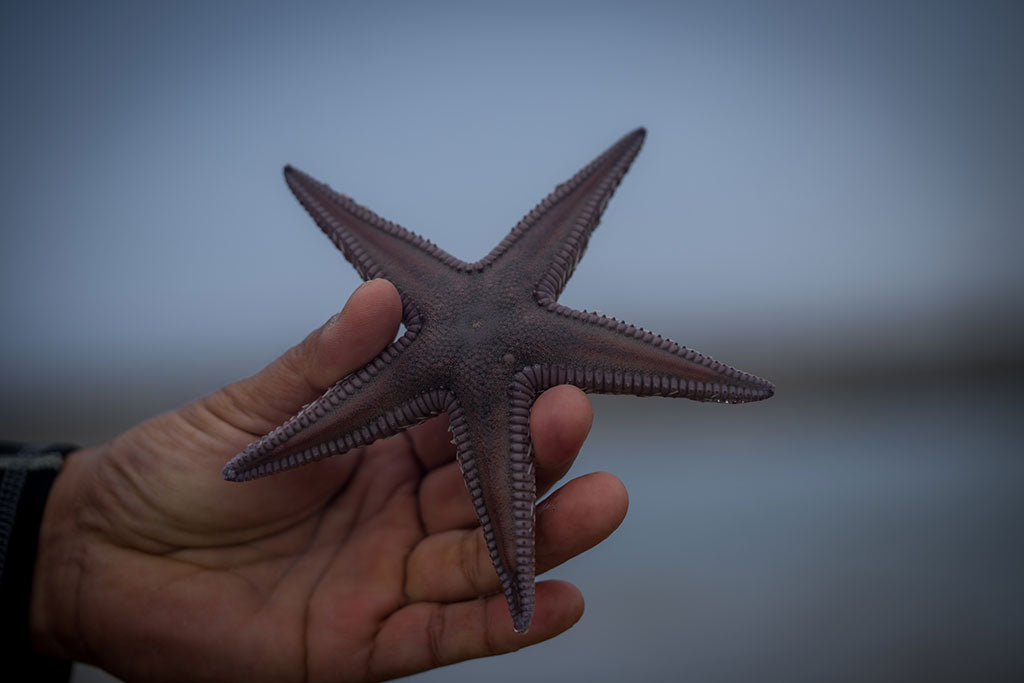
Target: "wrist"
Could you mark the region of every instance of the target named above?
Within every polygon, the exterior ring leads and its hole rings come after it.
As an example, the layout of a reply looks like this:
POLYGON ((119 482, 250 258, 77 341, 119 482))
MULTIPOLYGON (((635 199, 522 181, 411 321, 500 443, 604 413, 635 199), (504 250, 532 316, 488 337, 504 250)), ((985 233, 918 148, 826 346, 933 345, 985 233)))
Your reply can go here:
POLYGON ((85 648, 79 631, 78 606, 79 588, 86 558, 84 551, 85 530, 81 528, 80 513, 84 501, 81 492, 82 475, 91 459, 91 449, 74 452, 69 455, 53 483, 42 517, 29 608, 29 629, 33 650, 50 657, 82 660, 85 648))

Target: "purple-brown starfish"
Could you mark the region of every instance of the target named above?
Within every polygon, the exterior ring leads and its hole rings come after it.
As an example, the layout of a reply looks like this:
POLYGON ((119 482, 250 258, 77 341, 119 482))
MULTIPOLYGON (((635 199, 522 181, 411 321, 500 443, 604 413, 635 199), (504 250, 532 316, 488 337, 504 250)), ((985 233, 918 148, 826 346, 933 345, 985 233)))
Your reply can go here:
POLYGON ((241 481, 270 474, 363 446, 446 412, 459 462, 517 631, 527 631, 534 607, 534 511, 536 496, 528 416, 536 395, 557 384, 572 384, 588 392, 677 397, 726 403, 757 401, 774 395, 772 383, 732 368, 643 329, 599 314, 565 308, 556 301, 581 257, 609 199, 641 147, 646 133, 640 128, 621 139, 532 209, 486 257, 472 264, 460 260, 290 166, 283 173, 293 193, 364 279, 388 278, 401 294, 406 332, 363 368, 351 373, 285 423, 245 448, 222 471, 227 480, 241 481))

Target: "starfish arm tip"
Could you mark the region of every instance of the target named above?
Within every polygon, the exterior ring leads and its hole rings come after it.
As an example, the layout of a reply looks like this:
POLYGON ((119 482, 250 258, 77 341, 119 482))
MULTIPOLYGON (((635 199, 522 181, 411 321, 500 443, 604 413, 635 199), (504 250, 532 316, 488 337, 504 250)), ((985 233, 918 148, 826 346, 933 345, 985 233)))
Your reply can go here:
MULTIPOLYGON (((591 392, 682 397, 726 403, 757 401, 774 396, 775 384, 731 368, 659 336, 611 318, 569 310, 556 301, 580 259, 608 201, 646 140, 647 128, 638 125, 544 199, 491 253, 472 265, 457 260, 428 241, 381 217, 288 163, 283 168, 283 178, 298 200, 364 279, 388 276, 401 290, 407 334, 396 342, 396 353, 424 328, 423 337, 435 346, 407 365, 414 380, 383 381, 375 364, 342 381, 309 408, 255 442, 222 467, 225 481, 245 482, 369 444, 441 412, 447 412, 462 474, 474 501, 516 633, 528 633, 534 610, 534 509, 536 493, 527 418, 536 390, 568 382, 591 392), (512 389, 505 374, 484 380, 468 365, 454 382, 463 387, 481 385, 471 393, 478 398, 460 404, 452 387, 435 372, 416 368, 460 367, 464 344, 470 356, 479 347, 486 358, 495 358, 477 327, 495 326, 488 338, 513 338, 498 333, 506 327, 519 335, 523 323, 506 311, 490 312, 504 295, 482 286, 484 277, 505 283, 504 274, 525 288, 534 286, 533 297, 543 308, 571 319, 561 330, 572 357, 544 352, 542 359, 520 358, 499 348, 496 355, 507 365, 520 360, 523 396, 514 396, 522 422, 488 419, 491 397, 512 389), (442 319, 451 327, 450 335, 423 327, 442 319), (451 291, 453 304, 435 292, 443 285, 451 291), (601 341, 581 352, 582 339, 601 341), (424 311, 409 303, 422 300, 424 311), (488 267, 500 274, 482 275, 488 267)), ((523 345, 551 346, 546 329, 537 329, 523 345)), ((522 305, 532 312, 533 301, 522 305)))

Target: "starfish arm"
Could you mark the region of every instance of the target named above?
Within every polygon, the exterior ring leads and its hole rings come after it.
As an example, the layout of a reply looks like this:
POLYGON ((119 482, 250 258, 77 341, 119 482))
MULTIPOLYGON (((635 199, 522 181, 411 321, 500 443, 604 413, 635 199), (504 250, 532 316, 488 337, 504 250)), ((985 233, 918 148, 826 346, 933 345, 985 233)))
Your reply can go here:
POLYGON ((345 377, 283 424, 250 444, 223 467, 223 477, 230 481, 244 481, 272 474, 364 446, 418 424, 442 412, 449 401, 450 393, 442 387, 427 389, 412 386, 407 382, 408 357, 397 357, 406 336, 390 346, 367 365, 345 377), (396 357, 407 362, 396 362, 396 357))
POLYGON ((364 279, 384 277, 392 281, 401 293, 406 334, 360 370, 349 375, 283 425, 246 447, 223 468, 226 479, 245 481, 363 446, 445 411, 449 415, 459 463, 517 632, 528 630, 534 609, 536 485, 529 425, 530 409, 537 394, 556 384, 573 384, 588 392, 667 396, 730 403, 762 400, 774 395, 774 385, 630 324, 593 313, 571 309, 557 303, 611 197, 643 144, 645 132, 641 127, 620 139, 531 210, 490 254, 472 264, 460 261, 422 238, 381 217, 294 168, 285 167, 285 179, 296 197, 364 279))
POLYGON ((459 464, 482 528, 485 542, 509 608, 515 630, 522 634, 528 630, 533 614, 535 595, 534 510, 536 499, 535 475, 529 429, 529 416, 534 397, 523 395, 514 385, 510 390, 507 412, 496 411, 485 416, 473 408, 475 395, 461 402, 456 398, 448 412, 459 464))
POLYGON ((758 401, 771 397, 775 390, 774 384, 757 376, 741 371, 644 329, 612 318, 585 311, 578 311, 552 302, 545 308, 557 318, 551 328, 551 338, 565 342, 549 346, 551 350, 538 356, 541 362, 524 370, 538 392, 558 384, 572 384, 588 392, 689 398, 694 400, 733 403, 758 401))
POLYGON ((642 127, 622 138, 568 180, 559 185, 518 223, 495 249, 476 265, 512 268, 537 284, 546 296, 556 299, 570 277, 584 252, 591 233, 597 226, 605 207, 642 146, 646 133, 642 127), (538 254, 547 257, 538 260, 538 254))
POLYGON ((364 280, 382 277, 391 281, 400 291, 407 309, 406 293, 412 290, 415 283, 436 281, 439 262, 456 270, 467 270, 469 265, 444 251, 429 241, 395 223, 385 220, 349 197, 333 190, 329 186, 290 166, 284 168, 285 179, 292 192, 322 230, 353 265, 364 280))

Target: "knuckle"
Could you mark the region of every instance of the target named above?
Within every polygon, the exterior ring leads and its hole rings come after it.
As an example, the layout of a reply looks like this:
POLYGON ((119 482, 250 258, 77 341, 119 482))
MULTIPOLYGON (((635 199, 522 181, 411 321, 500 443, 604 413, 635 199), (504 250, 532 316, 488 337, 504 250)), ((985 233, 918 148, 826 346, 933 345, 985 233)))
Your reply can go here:
POLYGON ((488 592, 491 588, 485 574, 481 569, 482 558, 489 558, 481 530, 478 529, 465 535, 460 547, 459 558, 459 567, 467 584, 475 594, 480 595, 488 592))
POLYGON ((438 604, 434 609, 428 621, 426 629, 426 645, 430 668, 436 668, 442 666, 446 663, 443 654, 445 630, 447 620, 444 605, 438 604))

